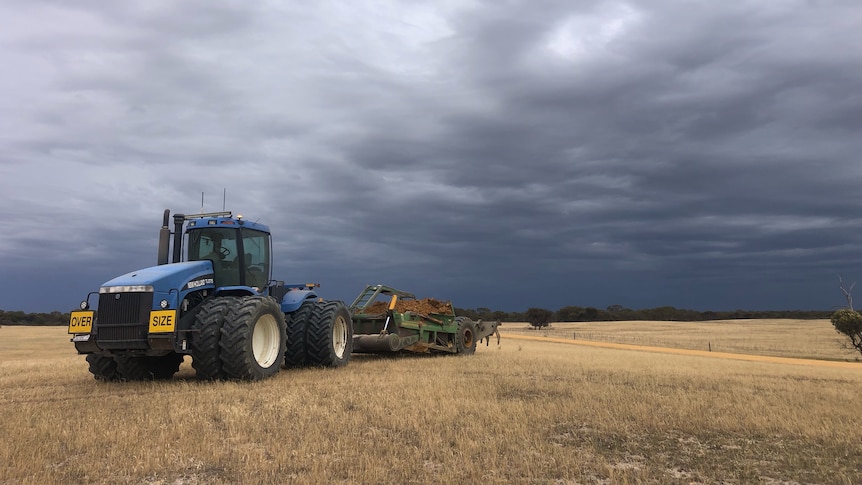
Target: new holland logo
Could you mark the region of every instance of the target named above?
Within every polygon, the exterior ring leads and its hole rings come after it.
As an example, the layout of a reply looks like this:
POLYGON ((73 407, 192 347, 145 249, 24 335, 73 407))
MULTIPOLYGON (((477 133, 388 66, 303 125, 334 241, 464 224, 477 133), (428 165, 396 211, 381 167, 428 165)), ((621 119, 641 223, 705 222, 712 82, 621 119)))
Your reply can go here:
POLYGON ((201 277, 190 281, 186 284, 185 289, 193 289, 202 287, 208 285, 214 285, 214 279, 212 275, 201 277))

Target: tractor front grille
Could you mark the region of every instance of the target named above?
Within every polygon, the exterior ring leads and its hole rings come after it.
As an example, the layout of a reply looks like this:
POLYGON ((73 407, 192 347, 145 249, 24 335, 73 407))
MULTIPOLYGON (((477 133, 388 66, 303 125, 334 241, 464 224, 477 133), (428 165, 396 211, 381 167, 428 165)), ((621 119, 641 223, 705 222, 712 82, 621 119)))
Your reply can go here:
POLYGON ((100 293, 97 319, 95 324, 96 338, 99 347, 105 349, 148 349, 148 323, 149 313, 152 308, 153 292, 135 292, 133 293, 100 293))

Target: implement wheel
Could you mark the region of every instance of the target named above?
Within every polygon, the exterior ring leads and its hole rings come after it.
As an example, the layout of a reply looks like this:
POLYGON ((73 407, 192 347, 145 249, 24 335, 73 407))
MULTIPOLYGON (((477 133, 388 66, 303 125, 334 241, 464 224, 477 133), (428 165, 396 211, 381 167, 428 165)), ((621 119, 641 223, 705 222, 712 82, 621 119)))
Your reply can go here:
POLYGON ((259 380, 273 375, 279 370, 284 359, 286 336, 284 316, 277 302, 271 297, 250 296, 241 298, 226 318, 222 328, 222 337, 220 342, 222 363, 224 372, 227 378, 246 380, 259 380))
POLYGON ((328 301, 326 302, 315 302, 308 325, 306 337, 306 346, 308 362, 313 365, 333 367, 345 366, 349 361, 352 350, 353 336, 353 323, 349 312, 344 304, 339 301, 328 301))
POLYGON ((469 355, 475 353, 477 344, 475 323, 471 320, 465 317, 456 317, 456 321, 458 324, 458 330, 456 336, 456 353, 469 355))

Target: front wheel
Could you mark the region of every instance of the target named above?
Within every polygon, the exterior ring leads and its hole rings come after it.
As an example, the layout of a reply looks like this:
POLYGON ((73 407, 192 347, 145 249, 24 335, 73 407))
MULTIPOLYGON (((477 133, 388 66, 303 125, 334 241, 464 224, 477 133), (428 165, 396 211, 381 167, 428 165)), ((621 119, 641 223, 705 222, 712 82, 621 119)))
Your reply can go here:
POLYGON ((246 380, 259 380, 273 375, 279 370, 284 359, 286 335, 284 317, 278 304, 272 297, 243 297, 227 316, 223 325, 220 345, 223 370, 227 378, 246 380))
POLYGON ((220 345, 222 330, 226 316, 237 305, 237 299, 233 297, 217 297, 204 302, 197 313, 192 328, 191 346, 192 356, 192 364, 198 378, 207 380, 220 379, 224 377, 220 345))
POLYGON ((183 361, 183 356, 176 353, 172 353, 162 356, 116 356, 117 368, 123 379, 131 381, 166 380, 171 378, 178 371, 180 366, 183 361))
POLYGON ((103 381, 116 381, 121 379, 122 377, 118 369, 117 363, 113 357, 96 354, 87 354, 86 359, 89 365, 89 370, 93 375, 96 380, 103 381))

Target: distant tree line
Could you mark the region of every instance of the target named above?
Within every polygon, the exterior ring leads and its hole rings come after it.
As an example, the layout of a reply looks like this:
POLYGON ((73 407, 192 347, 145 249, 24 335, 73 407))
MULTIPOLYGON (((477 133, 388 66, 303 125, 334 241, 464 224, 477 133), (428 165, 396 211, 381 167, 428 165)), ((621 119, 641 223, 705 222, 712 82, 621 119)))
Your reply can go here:
MULTIPOLYGON (((807 311, 803 310, 781 311, 747 311, 743 310, 725 311, 702 311, 679 309, 669 306, 635 310, 612 304, 605 309, 590 307, 567 306, 555 311, 539 308, 531 308, 523 312, 506 312, 482 307, 474 309, 455 308, 455 313, 460 316, 465 316, 475 320, 498 320, 504 322, 564 322, 642 320, 679 321, 700 321, 734 319, 817 319, 830 318, 832 311, 807 311)), ((46 313, 26 313, 22 311, 0 311, 0 325, 59 326, 68 325, 70 314, 57 311, 46 313)))
POLYGON ((645 320, 672 321, 699 321, 741 319, 819 319, 830 318, 832 311, 791 310, 785 311, 752 311, 744 310, 722 311, 700 311, 677 308, 670 306, 633 310, 619 305, 611 305, 604 309, 591 307, 567 306, 554 311, 538 308, 531 308, 524 312, 515 312, 493 311, 488 308, 479 308, 473 309, 455 308, 456 314, 474 319, 507 321, 514 322, 528 322, 541 321, 549 314, 548 322, 614 321, 645 320))
POLYGON ((62 313, 58 311, 47 313, 26 313, 22 311, 6 311, 0 310, 0 326, 9 325, 46 326, 64 326, 68 325, 70 317, 70 313, 62 313))

